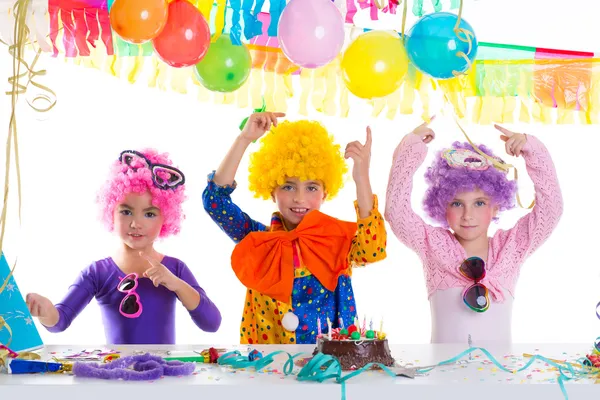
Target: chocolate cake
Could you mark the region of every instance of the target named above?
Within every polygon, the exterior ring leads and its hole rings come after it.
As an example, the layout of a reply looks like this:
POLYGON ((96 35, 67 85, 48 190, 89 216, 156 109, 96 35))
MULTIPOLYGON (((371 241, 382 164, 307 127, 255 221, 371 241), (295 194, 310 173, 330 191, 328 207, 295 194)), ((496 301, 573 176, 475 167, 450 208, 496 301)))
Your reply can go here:
POLYGON ((395 361, 391 355, 387 339, 369 338, 362 335, 357 339, 336 335, 330 339, 325 334, 317 338, 317 346, 313 354, 321 353, 335 357, 339 360, 342 370, 349 370, 358 369, 370 363, 379 363, 388 366, 393 366, 395 361))

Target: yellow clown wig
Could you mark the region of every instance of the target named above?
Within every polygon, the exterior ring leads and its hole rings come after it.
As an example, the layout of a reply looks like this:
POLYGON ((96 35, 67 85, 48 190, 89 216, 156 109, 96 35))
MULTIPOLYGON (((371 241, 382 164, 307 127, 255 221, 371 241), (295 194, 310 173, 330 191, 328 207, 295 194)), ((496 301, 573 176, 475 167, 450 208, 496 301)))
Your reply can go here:
POLYGON ((322 125, 313 121, 302 120, 294 122, 285 121, 276 126, 262 138, 260 148, 251 155, 249 167, 249 189, 258 197, 265 199, 270 199, 274 190, 286 182, 286 178, 296 177, 302 181, 308 180, 321 181, 329 199, 336 196, 343 185, 343 176, 348 170, 339 145, 334 143, 333 138, 322 125))

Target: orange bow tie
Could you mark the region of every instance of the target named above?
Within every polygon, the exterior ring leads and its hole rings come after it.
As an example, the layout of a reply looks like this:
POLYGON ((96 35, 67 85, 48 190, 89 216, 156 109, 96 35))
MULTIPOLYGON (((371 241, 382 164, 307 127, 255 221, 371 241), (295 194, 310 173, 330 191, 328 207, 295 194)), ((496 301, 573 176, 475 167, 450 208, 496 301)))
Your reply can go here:
POLYGON ((296 240, 304 266, 319 280, 324 287, 331 291, 335 290, 339 277, 348 270, 347 259, 351 244, 357 230, 357 223, 341 221, 317 211, 313 211, 304 217, 300 224, 293 231, 253 232, 247 235, 235 248, 231 257, 232 267, 240 282, 247 287, 285 303, 289 303, 293 287, 294 273, 292 242, 296 240))

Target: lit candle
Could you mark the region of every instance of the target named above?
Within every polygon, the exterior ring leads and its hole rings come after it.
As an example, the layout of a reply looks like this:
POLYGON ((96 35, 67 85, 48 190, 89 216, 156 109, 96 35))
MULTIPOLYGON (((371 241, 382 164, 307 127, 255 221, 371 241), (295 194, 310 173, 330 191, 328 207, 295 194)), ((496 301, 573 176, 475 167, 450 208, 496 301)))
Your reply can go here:
POLYGON ((327 323, 328 327, 329 339, 330 341, 332 338, 332 329, 331 322, 328 316, 327 318, 327 323))
POLYGON ((366 315, 364 315, 362 329, 362 331, 366 331, 366 315))
POLYGON ((319 337, 320 337, 322 332, 321 331, 321 322, 319 317, 317 320, 318 336, 319 337))
POLYGON ((340 329, 344 329, 344 325, 342 317, 339 317, 339 325, 340 329))
POLYGON ((383 333, 383 319, 382 317, 380 324, 380 328, 379 332, 382 333, 383 333))
POLYGON ((371 317, 370 321, 369 330, 371 330, 372 332, 373 328, 373 321, 371 317))

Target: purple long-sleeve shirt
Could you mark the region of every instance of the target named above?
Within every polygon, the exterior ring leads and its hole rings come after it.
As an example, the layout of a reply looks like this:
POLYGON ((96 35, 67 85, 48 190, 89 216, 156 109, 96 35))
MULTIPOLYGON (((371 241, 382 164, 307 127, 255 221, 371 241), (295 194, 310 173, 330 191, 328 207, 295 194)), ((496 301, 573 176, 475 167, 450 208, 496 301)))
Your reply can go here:
MULTIPOLYGON (((118 291, 117 286, 125 275, 111 257, 95 262, 82 271, 62 301, 56 305, 60 318, 55 326, 47 329, 51 332, 61 332, 68 328, 80 312, 88 305, 92 298, 96 297, 101 309, 107 344, 175 344, 175 308, 177 295, 163 286, 155 287, 150 279, 140 277, 136 291, 140 298, 143 311, 139 317, 132 319, 122 316, 119 311, 119 306, 125 294, 118 291)), ((176 258, 165 256, 161 263, 176 276, 186 282, 200 294, 200 303, 196 309, 189 311, 192 320, 202 331, 217 332, 221 322, 221 315, 218 309, 208 297, 186 265, 176 258)))

